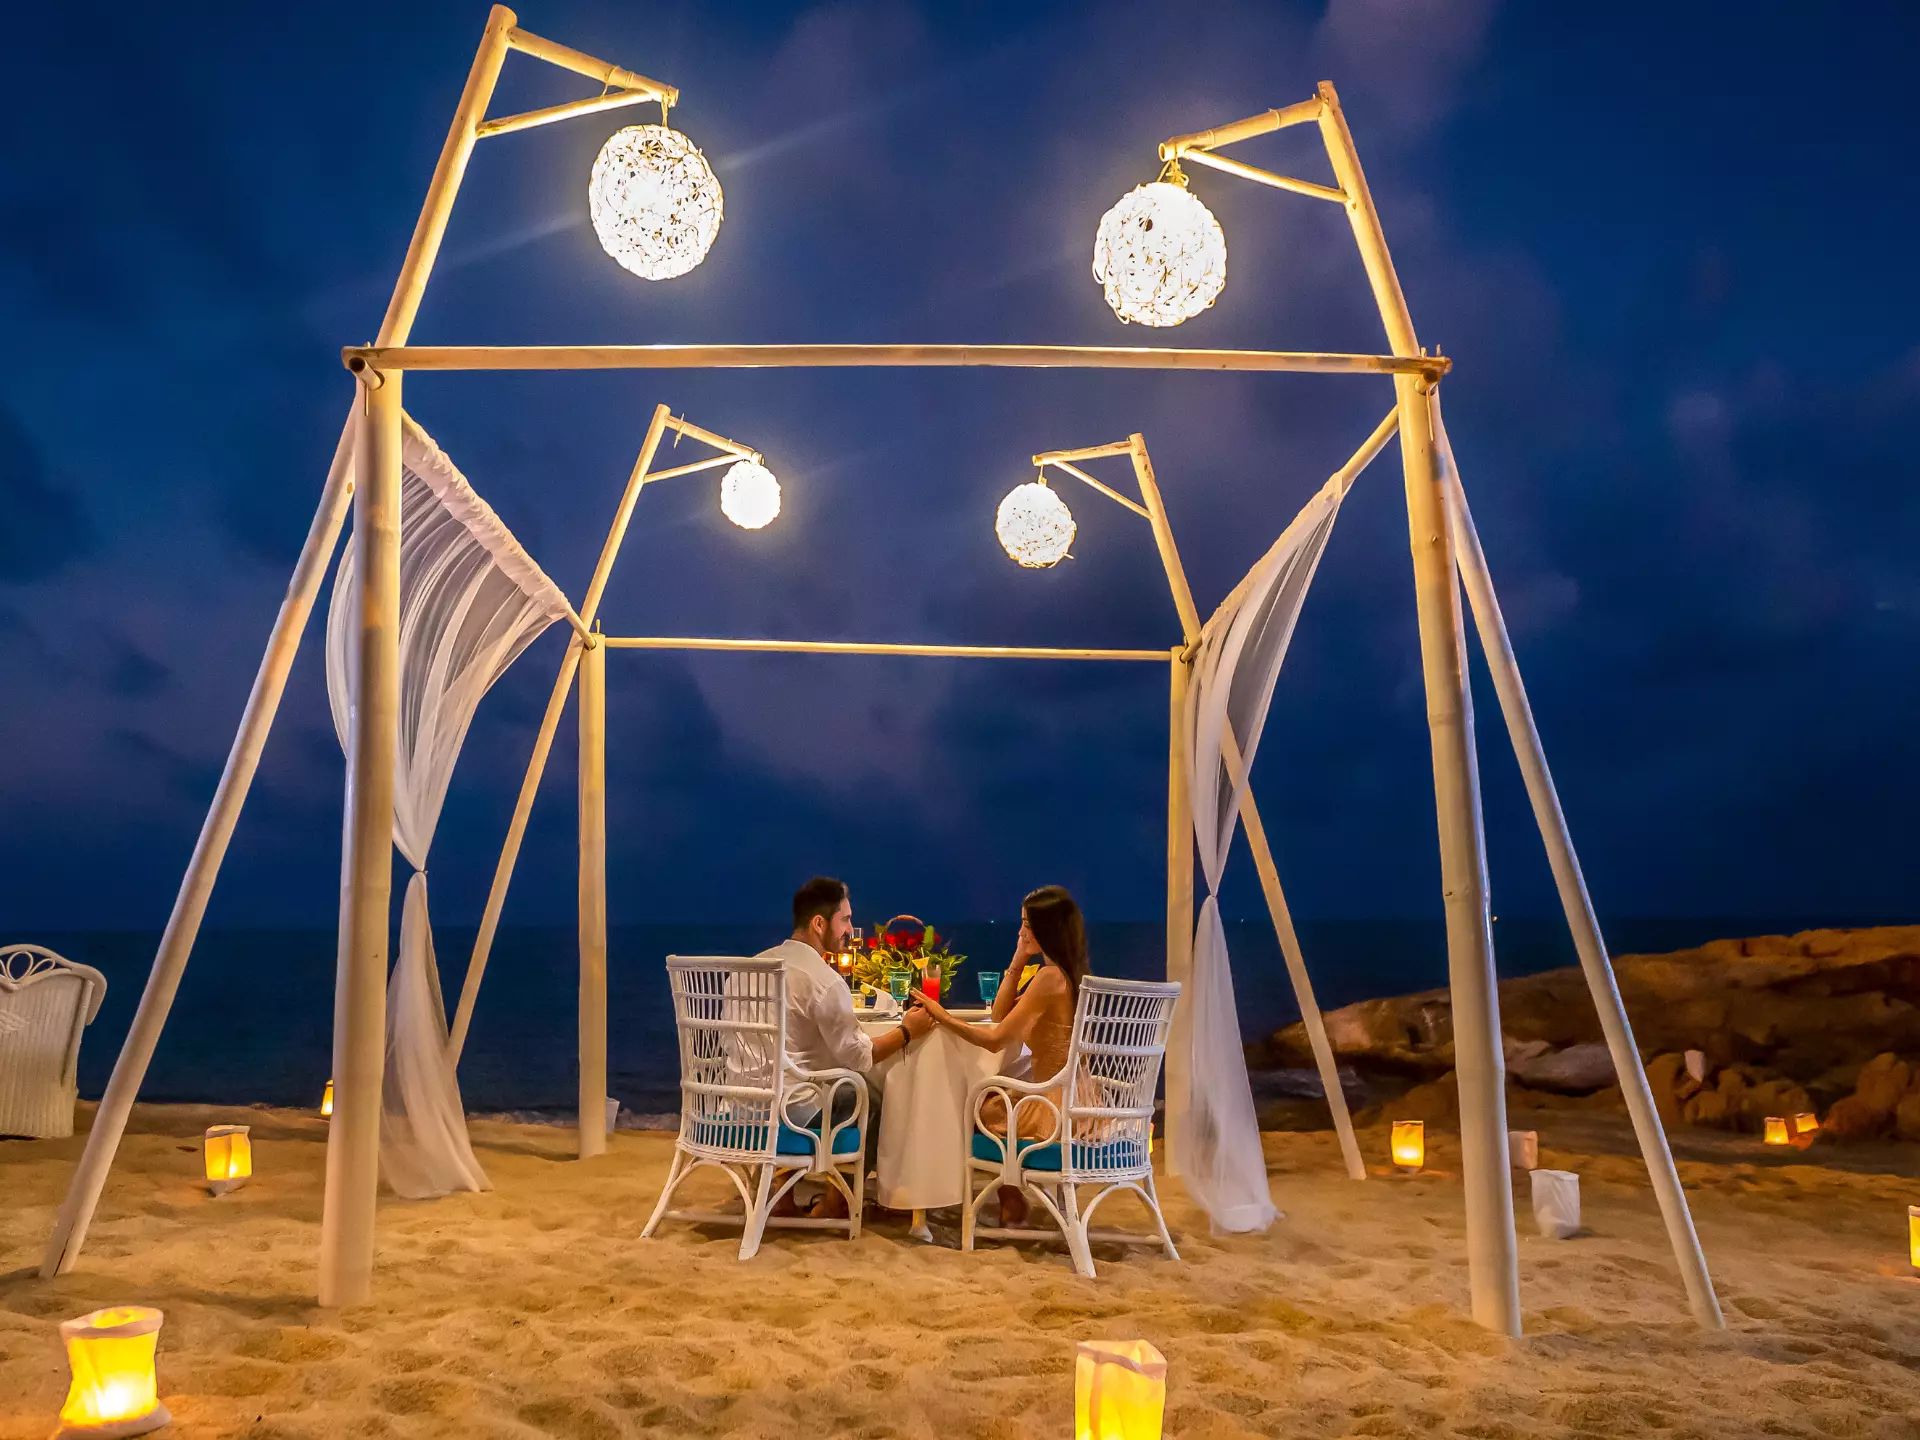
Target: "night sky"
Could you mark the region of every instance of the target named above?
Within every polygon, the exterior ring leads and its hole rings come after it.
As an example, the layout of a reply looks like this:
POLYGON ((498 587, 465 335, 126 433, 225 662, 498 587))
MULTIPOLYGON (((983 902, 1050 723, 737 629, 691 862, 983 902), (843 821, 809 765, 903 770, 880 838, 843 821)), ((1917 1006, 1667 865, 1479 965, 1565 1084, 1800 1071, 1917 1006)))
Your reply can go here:
MULTIPOLYGON (((1340 210, 1195 168, 1194 186, 1227 231, 1230 280, 1217 306, 1174 333, 1121 326, 1087 269, 1100 213, 1155 172, 1158 140, 1339 87, 1423 341, 1455 358, 1447 418, 1597 906, 1607 916, 1911 916, 1915 866, 1920 370, 1914 6, 1414 3, 603 5, 528 2, 524 26, 681 87, 673 122, 705 150, 726 189, 726 219, 707 263, 682 280, 647 284, 603 255, 586 221, 586 174, 604 137, 652 107, 481 142, 413 338, 421 343, 907 341, 1147 344, 1378 351, 1385 343, 1340 210)), ((162 924, 212 790, 352 392, 338 348, 371 339, 484 21, 482 2, 395 7, 40 5, 11 16, 0 68, 14 121, 0 160, 0 306, 8 334, 0 403, 0 934, 162 924)), ((1049 572, 1016 569, 992 536, 993 509, 1035 451, 1147 435, 1203 613, 1213 606, 1392 403, 1378 378, 944 371, 410 376, 408 406, 577 602, 654 404, 761 449, 786 490, 779 520, 750 534, 721 518, 711 475, 647 491, 603 610, 613 632, 1165 647, 1179 631, 1145 522, 1068 481, 1077 557, 1049 572)), ((818 868, 848 877, 862 912, 1009 918, 1026 888, 1061 880, 1102 920, 1156 916, 1164 869, 1166 673, 1157 667, 614 653, 609 670, 613 922, 776 918, 796 880, 818 868)), ((1303 618, 1257 766, 1257 788, 1296 909, 1309 918, 1438 915, 1432 798, 1397 448, 1350 497, 1303 618)), ((317 613, 207 923, 326 926, 335 916, 342 764, 326 708, 317 613)), ((437 919, 473 922, 565 635, 556 627, 481 706, 432 854, 437 919)), ((1555 903, 1490 691, 1477 685, 1496 910, 1542 915, 1555 903)), ((509 923, 572 922, 574 723, 568 713, 508 909, 509 923)), ((592 94, 591 82, 511 56, 493 114, 592 94)), ((1313 180, 1331 178, 1310 126, 1231 152, 1313 180)), ((1258 913, 1245 855, 1230 869, 1229 913, 1258 913)))

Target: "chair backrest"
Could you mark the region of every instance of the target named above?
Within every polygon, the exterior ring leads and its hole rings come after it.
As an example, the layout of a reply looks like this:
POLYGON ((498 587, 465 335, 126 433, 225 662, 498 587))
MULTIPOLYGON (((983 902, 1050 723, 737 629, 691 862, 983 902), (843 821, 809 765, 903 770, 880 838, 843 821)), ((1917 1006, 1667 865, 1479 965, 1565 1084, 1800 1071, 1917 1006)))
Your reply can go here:
POLYGON ((1133 981, 1088 975, 1080 983, 1067 1071, 1073 1077, 1065 1094, 1070 1145, 1062 1167, 1078 1177, 1092 1179, 1142 1173, 1150 1167, 1150 1140, 1155 1093, 1180 989, 1179 983, 1133 981))
POLYGON ((0 946, 0 1051, 8 1055, 3 1067, 10 1081, 31 1078, 66 1085, 73 1084, 82 1029, 94 1019, 106 990, 106 978, 97 969, 71 961, 44 947, 26 944, 0 946))
POLYGON ((686 1146, 715 1159, 763 1159, 775 1154, 780 1108, 787 1082, 786 1047, 787 984, 784 963, 777 959, 669 956, 666 963, 673 996, 681 1069, 681 1137, 686 1146))

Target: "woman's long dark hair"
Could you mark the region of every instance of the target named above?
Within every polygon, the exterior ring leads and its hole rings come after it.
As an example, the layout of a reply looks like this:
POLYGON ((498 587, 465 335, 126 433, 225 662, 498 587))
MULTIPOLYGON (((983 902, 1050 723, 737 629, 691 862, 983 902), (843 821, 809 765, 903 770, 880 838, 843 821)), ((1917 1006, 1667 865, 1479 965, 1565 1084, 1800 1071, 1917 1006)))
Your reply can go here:
POLYGON ((1047 885, 1034 890, 1023 899, 1022 906, 1027 924, 1045 959, 1063 971, 1069 982, 1071 995, 1077 1000, 1079 981, 1089 973, 1084 920, 1080 909, 1066 888, 1056 885, 1047 885))

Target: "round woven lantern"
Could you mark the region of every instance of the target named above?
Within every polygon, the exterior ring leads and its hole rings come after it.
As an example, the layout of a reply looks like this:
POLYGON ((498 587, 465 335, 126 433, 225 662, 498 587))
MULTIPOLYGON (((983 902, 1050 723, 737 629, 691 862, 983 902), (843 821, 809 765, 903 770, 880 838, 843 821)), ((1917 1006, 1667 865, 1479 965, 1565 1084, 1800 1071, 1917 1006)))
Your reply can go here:
POLYGON ((721 186, 703 155, 687 136, 664 125, 641 125, 622 128, 606 141, 593 166, 589 191, 590 216, 596 234, 607 253, 628 271, 650 280, 672 279, 693 269, 707 256, 723 217, 721 186))
POLYGON ((1076 531, 1076 524, 1065 502, 1046 484, 1036 481, 1022 484, 1007 494, 998 507, 995 526, 996 534, 1009 556, 1025 568, 1048 568, 1067 556, 1076 531))
POLYGON ((1210 211, 1181 184, 1161 180, 1134 189, 1104 214, 1097 233, 1092 268, 1094 278, 1102 284, 1107 302, 1119 319, 1161 328, 1180 324, 1212 305, 1226 283, 1226 249, 1223 231, 1210 211))
POLYGON ((736 525, 750 530, 762 528, 776 518, 781 508, 781 492, 776 478, 763 465, 744 459, 730 467, 723 477, 721 487, 721 508, 726 517, 736 525))

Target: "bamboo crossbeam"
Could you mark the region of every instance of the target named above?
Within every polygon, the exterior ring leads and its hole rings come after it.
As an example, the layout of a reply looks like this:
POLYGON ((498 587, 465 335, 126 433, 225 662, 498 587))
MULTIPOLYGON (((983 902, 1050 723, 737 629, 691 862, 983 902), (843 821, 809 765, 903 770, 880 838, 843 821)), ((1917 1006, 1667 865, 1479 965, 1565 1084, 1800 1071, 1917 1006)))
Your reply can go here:
POLYGON ((651 483, 738 463, 740 457, 730 452, 723 455, 661 471, 650 472, 644 476, 645 483, 651 483))
POLYGON ((1159 146, 1159 156, 1164 162, 1200 151, 1209 150, 1299 124, 1316 122, 1320 119, 1324 108, 1324 98, 1317 96, 1280 109, 1273 109, 1215 128, 1170 138, 1159 146))
POLYGON ((1132 440, 1121 440, 1100 445, 1075 449, 1051 451, 1034 454, 1031 462, 1038 466, 1064 461, 1075 462, 1128 454, 1132 451, 1132 440))
POLYGON ((1151 515, 1147 508, 1115 490, 1070 462, 1057 459, 1045 462, 1076 478, 1126 508, 1145 518, 1151 519, 1151 515))
POLYGON ((758 461, 762 458, 759 452, 730 439, 705 429, 684 419, 670 416, 665 423, 684 437, 696 440, 737 457, 758 461))
POLYGON ((507 33, 507 44, 512 49, 619 89, 646 92, 648 98, 677 105, 679 93, 677 88, 600 60, 572 48, 541 37, 516 26, 507 33))
POLYGON ((607 94, 564 103, 483 122, 475 130, 476 138, 484 139, 635 104, 656 102, 659 97, 650 91, 619 90, 607 94))
POLYGON ((1187 160, 1270 187, 1343 205, 1348 197, 1341 190, 1275 173, 1196 148, 1185 154, 1187 160))
POLYGON ((609 648, 661 650, 694 650, 802 653, 949 658, 1009 658, 1055 660, 1146 661, 1165 664, 1169 651, 1070 647, 1040 647, 885 643, 679 637, 638 637, 604 636, 601 641, 609 648))
POLYGON ((357 346, 342 349, 343 364, 356 374, 364 370, 523 370, 984 367, 1413 375, 1435 382, 1449 372, 1452 361, 1442 356, 1050 345, 872 344, 667 344, 659 345, 491 346, 357 346))

